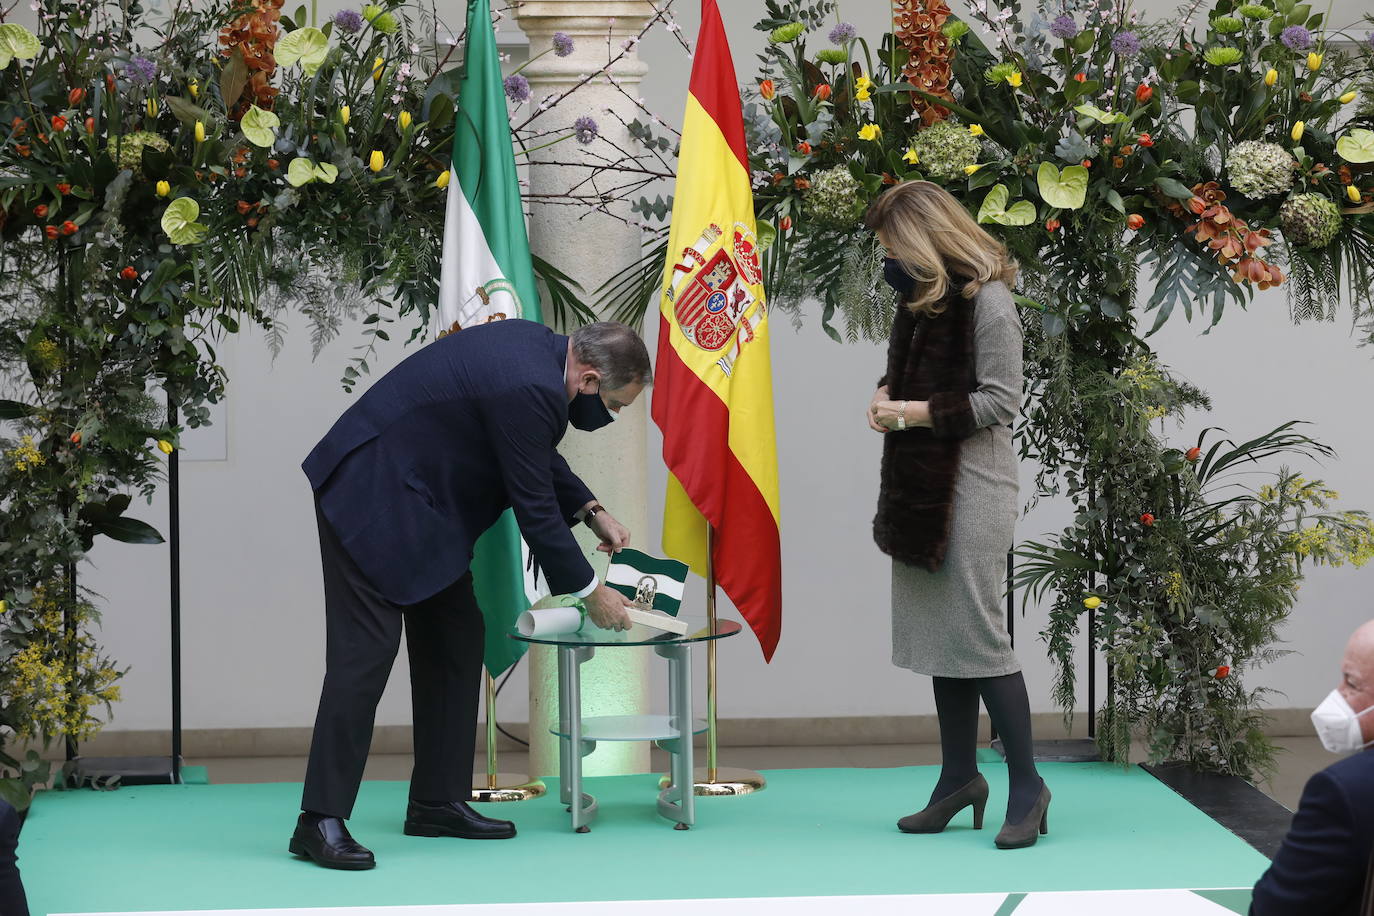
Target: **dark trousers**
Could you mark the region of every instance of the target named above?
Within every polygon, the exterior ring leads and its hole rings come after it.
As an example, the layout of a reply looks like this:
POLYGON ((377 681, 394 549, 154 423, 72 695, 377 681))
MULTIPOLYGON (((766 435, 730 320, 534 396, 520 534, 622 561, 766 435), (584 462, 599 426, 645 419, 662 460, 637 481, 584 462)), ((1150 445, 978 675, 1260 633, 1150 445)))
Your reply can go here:
POLYGON ((0 916, 30 916, 17 862, 17 849, 20 827, 20 818, 17 811, 7 802, 0 798, 0 916))
POLYGON ((414 760, 409 797, 434 801, 467 800, 471 793, 479 687, 483 661, 484 622, 474 595, 470 572, 439 593, 415 605, 401 606, 387 600, 373 588, 349 556, 317 505, 324 582, 327 638, 326 671, 305 780, 302 809, 348 819, 355 802, 369 751, 376 710, 395 660, 404 622, 410 666, 413 714, 414 760))

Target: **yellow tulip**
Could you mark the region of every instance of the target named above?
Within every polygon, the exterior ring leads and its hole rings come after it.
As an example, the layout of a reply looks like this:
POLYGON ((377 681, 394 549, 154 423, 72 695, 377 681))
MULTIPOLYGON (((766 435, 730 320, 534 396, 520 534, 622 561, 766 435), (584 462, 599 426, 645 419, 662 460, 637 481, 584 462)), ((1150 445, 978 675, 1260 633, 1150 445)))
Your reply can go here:
POLYGON ((158 104, 155 98, 151 97, 147 99, 146 106, 146 110, 149 117, 155 118, 158 114, 159 108, 158 104))
POLYGON ((450 170, 444 170, 436 179, 434 183, 437 188, 442 189, 446 188, 449 184, 451 179, 451 174, 450 170))
POLYGON ((400 114, 398 119, 401 129, 404 130, 408 129, 412 123, 412 115, 407 111, 403 110, 400 114))
POLYGON ((1361 200, 1361 194, 1357 187, 1353 185, 1348 185, 1346 188, 1346 194, 1349 200, 1355 204, 1359 204, 1361 200))
POLYGON ((195 124, 194 133, 196 142, 204 142, 206 138, 206 131, 203 122, 198 120, 195 124))
POLYGON ((1023 75, 1019 70, 1008 75, 1007 80, 1010 85, 1017 88, 1021 87, 1023 83, 1023 75))
POLYGON ((968 126, 969 133, 973 136, 983 136, 985 132, 980 124, 975 123, 968 126))
POLYGON ((964 167, 964 172, 968 175, 972 175, 977 171, 983 166, 980 164, 974 164, 964 167))
POLYGON ((860 87, 856 89, 855 95, 855 99, 859 101, 866 101, 870 99, 871 93, 869 89, 864 87, 860 87))
POLYGON ((1343 94, 1339 97, 1339 101, 1343 104, 1348 104, 1354 100, 1358 94, 1356 91, 1352 90, 1343 94))
POLYGON ((858 132, 858 136, 865 141, 875 141, 881 134, 881 127, 873 122, 862 126, 858 132))
POLYGON ((349 122, 351 114, 351 108, 347 105, 342 105, 340 111, 340 118, 343 125, 347 125, 349 122))
POLYGON ((1296 142, 1300 141, 1304 131, 1305 123, 1304 121, 1297 121, 1294 125, 1290 133, 1291 139, 1296 142))
POLYGON ((383 57, 379 56, 374 59, 374 66, 372 74, 373 81, 380 81, 384 68, 385 61, 383 57))
POLYGON ((174 451, 174 447, 168 440, 158 440, 157 446, 164 454, 169 455, 174 451))
POLYGON ((1264 77, 1264 83, 1268 88, 1273 86, 1277 83, 1278 74, 1276 69, 1270 68, 1266 73, 1264 77))
POLYGON ((903 157, 906 162, 912 165, 918 164, 919 158, 914 148, 908 148, 903 157))
POLYGON ((1096 596, 1089 596, 1083 600, 1084 607, 1090 610, 1096 609, 1101 606, 1102 602, 1100 598, 1096 596))
POLYGON ((373 150, 370 155, 369 162, 369 168, 374 172, 379 172, 385 167, 385 161, 383 153, 377 150, 373 150))
POLYGON ((1323 55, 1315 52, 1310 52, 1307 58, 1307 66, 1309 70, 1314 72, 1321 68, 1323 59, 1323 55))
POLYGON ((198 92, 199 90, 197 81, 192 80, 188 85, 188 90, 192 98, 198 98, 198 92))
POLYGON ((165 197, 169 195, 171 190, 169 182, 165 180, 159 180, 156 185, 156 192, 158 196, 165 197))
POLYGON ((866 75, 861 75, 855 79, 855 87, 860 90, 869 90, 873 85, 872 80, 866 75))

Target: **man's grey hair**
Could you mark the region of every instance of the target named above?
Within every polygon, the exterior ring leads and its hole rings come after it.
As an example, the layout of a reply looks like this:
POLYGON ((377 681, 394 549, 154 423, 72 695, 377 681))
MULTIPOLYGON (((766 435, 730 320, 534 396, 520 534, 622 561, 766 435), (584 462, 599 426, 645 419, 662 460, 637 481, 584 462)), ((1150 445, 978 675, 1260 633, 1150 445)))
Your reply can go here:
POLYGON ((573 354, 581 362, 601 372, 603 388, 608 391, 622 388, 631 383, 652 384, 652 370, 649 354, 643 341, 633 329, 619 322, 603 321, 589 324, 574 331, 571 336, 573 354))

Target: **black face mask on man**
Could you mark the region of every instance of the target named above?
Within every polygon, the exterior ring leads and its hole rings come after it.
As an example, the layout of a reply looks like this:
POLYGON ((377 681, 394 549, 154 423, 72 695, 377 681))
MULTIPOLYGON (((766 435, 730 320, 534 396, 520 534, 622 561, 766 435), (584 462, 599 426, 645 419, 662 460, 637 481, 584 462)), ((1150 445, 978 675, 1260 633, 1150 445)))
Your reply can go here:
POLYGON ((902 296, 904 302, 912 298, 915 288, 915 280, 907 272, 898 259, 888 257, 884 259, 884 278, 887 283, 902 296))
POLYGON ((607 408, 598 392, 594 394, 577 394, 569 406, 569 422, 577 429, 588 432, 597 430, 613 422, 615 415, 607 408))

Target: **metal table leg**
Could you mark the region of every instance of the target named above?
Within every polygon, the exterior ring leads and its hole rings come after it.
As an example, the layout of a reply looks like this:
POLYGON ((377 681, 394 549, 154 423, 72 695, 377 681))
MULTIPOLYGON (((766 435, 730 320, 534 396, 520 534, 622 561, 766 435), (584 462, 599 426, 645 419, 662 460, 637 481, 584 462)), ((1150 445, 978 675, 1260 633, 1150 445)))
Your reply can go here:
POLYGON ((661 816, 676 822, 675 829, 688 830, 694 823, 695 794, 694 787, 693 732, 690 643, 656 646, 656 653, 669 660, 669 709, 672 723, 678 734, 676 738, 658 741, 658 745, 671 753, 671 784, 660 792, 657 807, 661 816))
POLYGON ((564 800, 570 807, 574 832, 589 833, 591 821, 596 817, 597 805, 594 798, 582 792, 582 758, 595 750, 595 742, 582 739, 582 717, 580 699, 580 669, 582 664, 594 656, 594 648, 585 646, 575 647, 560 647, 560 676, 564 690, 560 692, 560 713, 566 712, 566 740, 560 743, 560 769, 563 775, 562 788, 564 800))

